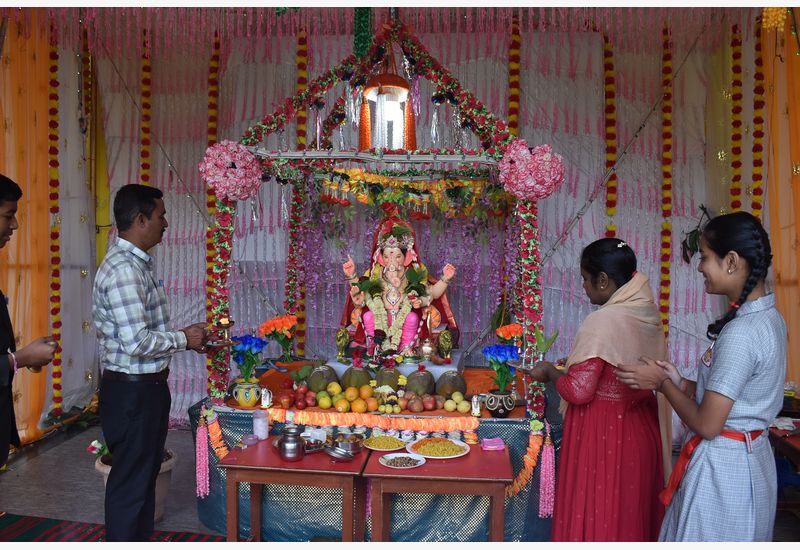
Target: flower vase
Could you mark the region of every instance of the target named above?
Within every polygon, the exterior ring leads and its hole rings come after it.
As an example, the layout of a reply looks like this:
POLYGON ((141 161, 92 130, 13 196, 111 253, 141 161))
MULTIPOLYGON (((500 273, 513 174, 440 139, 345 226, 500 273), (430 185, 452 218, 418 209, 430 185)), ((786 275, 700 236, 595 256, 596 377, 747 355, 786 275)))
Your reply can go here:
POLYGON ((234 384, 232 393, 234 398, 240 406, 247 407, 253 407, 259 402, 260 398, 261 389, 258 383, 244 382, 238 382, 234 384))
MULTIPOLYGON (((164 455, 158 475, 156 480, 154 522, 157 523, 163 519, 165 502, 169 492, 172 470, 176 464, 177 458, 176 454, 173 450, 165 449, 164 455)), ((96 457, 95 468, 103 477, 105 487, 112 468, 112 464, 111 455, 104 455, 96 457)))
POLYGON ((486 399, 485 406, 493 418, 506 418, 514 408, 515 404, 514 396, 510 390, 501 391, 498 389, 492 389, 486 399))

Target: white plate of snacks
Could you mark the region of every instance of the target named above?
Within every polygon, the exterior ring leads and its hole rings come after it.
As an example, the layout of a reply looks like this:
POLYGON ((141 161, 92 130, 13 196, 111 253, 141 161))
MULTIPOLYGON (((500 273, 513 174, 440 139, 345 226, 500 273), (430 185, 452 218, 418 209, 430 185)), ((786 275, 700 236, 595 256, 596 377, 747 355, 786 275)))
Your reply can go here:
POLYGON ((425 458, 419 455, 407 453, 389 453, 379 457, 379 463, 386 467, 396 469, 406 469, 415 468, 421 466, 427 462, 425 458))

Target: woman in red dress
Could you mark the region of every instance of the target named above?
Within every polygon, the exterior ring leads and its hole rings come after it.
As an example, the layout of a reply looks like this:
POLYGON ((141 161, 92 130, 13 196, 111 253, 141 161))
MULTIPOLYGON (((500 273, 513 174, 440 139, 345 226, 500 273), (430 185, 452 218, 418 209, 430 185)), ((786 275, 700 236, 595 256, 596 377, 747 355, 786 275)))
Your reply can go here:
MULTIPOLYGON (((567 406, 558 468, 552 534, 552 541, 656 541, 664 511, 657 497, 664 484, 664 461, 669 455, 662 455, 662 432, 659 427, 659 404, 653 392, 632 390, 618 380, 614 373, 616 363, 636 363, 641 355, 666 357, 666 342, 658 311, 647 278, 636 271, 636 257, 628 245, 619 239, 605 238, 592 243, 583 250, 581 257, 581 272, 584 289, 592 304, 602 306, 589 315, 580 327, 567 362, 568 371, 562 372, 549 362, 538 362, 531 373, 536 380, 553 383, 567 406)), ((671 447, 667 438, 666 451, 671 447)))

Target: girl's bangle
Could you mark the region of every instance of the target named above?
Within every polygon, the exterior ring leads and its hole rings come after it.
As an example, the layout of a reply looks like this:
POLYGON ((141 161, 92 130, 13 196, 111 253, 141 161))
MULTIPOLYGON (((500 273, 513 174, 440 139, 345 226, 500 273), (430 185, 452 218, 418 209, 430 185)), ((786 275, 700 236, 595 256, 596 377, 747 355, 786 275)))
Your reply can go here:
POLYGON ((9 353, 8 354, 11 360, 11 364, 14 372, 15 374, 19 368, 16 358, 14 353, 9 351, 9 353))

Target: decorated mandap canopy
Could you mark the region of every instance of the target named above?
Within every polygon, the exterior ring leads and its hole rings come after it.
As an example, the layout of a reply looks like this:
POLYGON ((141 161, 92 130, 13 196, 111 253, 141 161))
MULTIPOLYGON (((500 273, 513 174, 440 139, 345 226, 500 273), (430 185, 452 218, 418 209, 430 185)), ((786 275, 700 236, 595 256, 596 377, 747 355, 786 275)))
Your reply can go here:
MULTIPOLYGON (((796 197, 791 192, 795 169, 797 113, 790 99, 800 61, 793 12, 776 8, 418 8, 393 11, 387 8, 87 8, 1 9, 3 58, 0 97, 4 120, 0 170, 24 184, 23 225, 0 262, 14 323, 23 341, 49 331, 60 341, 59 356, 48 372, 22 375, 18 413, 26 439, 36 439, 48 424, 89 400, 98 376, 91 323, 91 274, 114 234, 108 205, 118 187, 137 180, 164 189, 171 227, 154 253, 176 325, 230 315, 237 334, 254 332, 265 319, 289 311, 300 316, 295 352, 331 357, 346 292, 340 266, 348 254, 363 266, 385 203, 396 204, 416 231, 420 255, 433 273, 451 262, 459 271, 449 296, 465 348, 479 340, 500 305, 506 304, 529 323, 561 331, 552 353, 565 356, 579 323, 590 310, 580 288, 575 262, 584 244, 610 233, 629 241, 658 295, 672 356, 691 377, 697 355, 705 349, 704 328, 721 306, 704 294, 692 264, 681 260, 681 243, 699 223, 703 204, 711 214, 745 208, 766 220, 776 252, 773 285, 790 326, 797 326, 796 297, 796 197), (28 294, 48 296, 49 308, 18 308, 28 294), (222 167, 203 155, 215 143, 222 167), (197 168, 201 160, 214 184, 210 189, 197 168), (225 174, 234 155, 241 155, 232 179, 225 174)), ((227 361, 217 354, 205 368, 201 357, 185 352, 171 362, 172 423, 185 423, 186 408, 227 381, 227 361)), ((484 361, 475 353, 465 355, 471 365, 484 361)))

